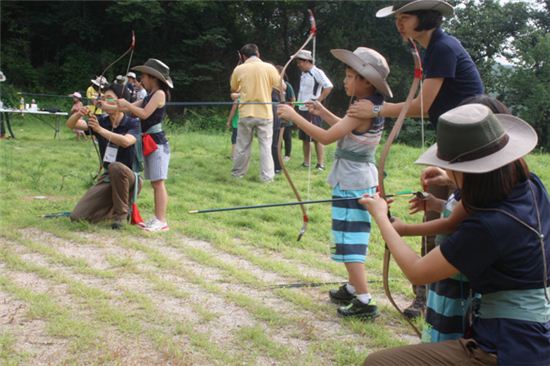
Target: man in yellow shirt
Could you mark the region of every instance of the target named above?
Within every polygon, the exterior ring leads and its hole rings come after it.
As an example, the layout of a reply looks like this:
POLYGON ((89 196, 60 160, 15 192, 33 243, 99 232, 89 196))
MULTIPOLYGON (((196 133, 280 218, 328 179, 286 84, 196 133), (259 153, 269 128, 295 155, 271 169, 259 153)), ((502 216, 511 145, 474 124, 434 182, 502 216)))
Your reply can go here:
POLYGON ((87 106, 88 110, 96 115, 100 115, 103 114, 102 110, 96 106, 96 101, 98 96, 98 92, 99 88, 103 88, 108 83, 105 77, 101 76, 91 80, 91 85, 87 88, 86 95, 89 104, 87 106))
POLYGON ((266 104, 239 104, 239 119, 232 176, 240 178, 247 174, 249 164, 253 137, 255 131, 260 145, 260 179, 264 182, 272 182, 274 175, 274 164, 271 152, 271 148, 273 133, 273 115, 271 101, 271 93, 273 88, 280 89, 281 85, 280 76, 274 66, 261 60, 258 47, 254 44, 246 44, 239 50, 244 63, 235 68, 230 81, 231 91, 240 93, 240 103, 253 102, 262 102, 266 104))

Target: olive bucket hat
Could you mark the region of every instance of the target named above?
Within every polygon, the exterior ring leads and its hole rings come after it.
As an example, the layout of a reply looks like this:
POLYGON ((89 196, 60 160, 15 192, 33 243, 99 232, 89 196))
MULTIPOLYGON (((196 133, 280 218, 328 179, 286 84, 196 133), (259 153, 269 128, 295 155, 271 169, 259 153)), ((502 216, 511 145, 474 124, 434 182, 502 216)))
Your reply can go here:
POLYGON ((132 67, 131 70, 138 71, 155 77, 167 85, 171 88, 173 88, 173 84, 172 80, 169 75, 170 70, 168 66, 161 61, 157 59, 150 58, 142 65, 132 67))
POLYGON ((508 164, 526 155, 535 148, 538 140, 536 132, 528 123, 517 117, 506 114, 495 114, 487 107, 481 104, 467 104, 453 109, 441 115, 438 120, 437 143, 430 147, 416 162, 417 164, 430 165, 459 172, 472 173, 484 173, 492 171, 508 164))

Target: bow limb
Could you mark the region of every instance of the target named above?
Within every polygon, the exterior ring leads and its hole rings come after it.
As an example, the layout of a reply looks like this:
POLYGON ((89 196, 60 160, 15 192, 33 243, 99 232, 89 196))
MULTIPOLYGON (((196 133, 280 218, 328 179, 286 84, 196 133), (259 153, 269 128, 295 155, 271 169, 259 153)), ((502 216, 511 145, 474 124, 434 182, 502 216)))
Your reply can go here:
MULTIPOLYGON (((307 39, 302 45, 289 59, 284 66, 280 74, 281 81, 280 90, 280 102, 283 103, 286 101, 284 76, 289 65, 296 57, 299 52, 303 50, 316 35, 316 23, 312 11, 308 9, 310 25, 310 31, 307 39)), ((282 143, 285 127, 284 125, 281 125, 277 149, 277 155, 280 165, 285 177, 298 201, 302 203, 302 198, 293 182, 287 169, 282 154, 282 143)), ((304 204, 300 204, 303 218, 303 224, 298 236, 297 241, 299 241, 307 229, 309 218, 304 204)))
MULTIPOLYGON (((130 47, 120 56, 114 61, 109 64, 102 72, 99 77, 100 83, 98 90, 98 99, 102 98, 101 97, 102 93, 101 81, 108 70, 122 59, 129 53, 131 53, 126 73, 127 74, 130 67, 130 63, 132 58, 135 46, 136 41, 135 37, 135 33, 132 29, 131 36, 132 34, 130 47)), ((94 142, 93 137, 91 140, 98 155, 99 163, 98 171, 94 178, 94 179, 100 176, 101 172, 103 168, 103 162, 99 150, 97 146, 94 142)))
MULTIPOLYGON (((380 197, 385 198, 384 175, 384 170, 386 161, 392 144, 402 128, 406 115, 413 99, 417 92, 422 76, 422 67, 419 53, 413 40, 409 38, 409 44, 414 60, 414 78, 405 101, 398 117, 384 145, 383 151, 380 157, 378 168, 378 176, 380 197)), ((404 316, 403 312, 396 303, 392 296, 389 285, 389 268, 391 257, 391 253, 386 242, 385 247, 383 263, 383 284, 385 295, 393 306, 407 321, 411 326, 417 335, 421 338, 421 333, 412 320, 404 316)))

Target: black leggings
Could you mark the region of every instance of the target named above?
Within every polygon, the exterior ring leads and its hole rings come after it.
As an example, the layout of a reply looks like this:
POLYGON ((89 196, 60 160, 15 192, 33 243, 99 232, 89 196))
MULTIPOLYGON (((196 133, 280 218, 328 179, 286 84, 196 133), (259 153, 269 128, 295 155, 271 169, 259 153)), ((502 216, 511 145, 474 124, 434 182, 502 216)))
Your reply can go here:
POLYGON ((294 128, 295 127, 290 124, 288 124, 285 128, 283 136, 284 148, 284 156, 288 156, 289 157, 291 156, 292 144, 292 133, 294 128))

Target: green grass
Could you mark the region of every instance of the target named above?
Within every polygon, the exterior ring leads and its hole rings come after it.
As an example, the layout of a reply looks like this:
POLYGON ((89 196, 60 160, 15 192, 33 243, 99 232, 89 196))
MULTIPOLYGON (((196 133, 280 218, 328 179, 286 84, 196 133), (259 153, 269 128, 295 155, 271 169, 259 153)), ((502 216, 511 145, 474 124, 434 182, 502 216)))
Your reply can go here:
MULTIPOLYGON (((75 141, 72 133, 64 128, 60 140, 53 140, 50 127, 29 115, 12 121, 17 139, 0 141, 0 264, 5 270, 0 278, 0 290, 25 304, 31 317, 46 321, 48 335, 68 340, 66 364, 124 364, 125 360, 114 345, 107 343, 98 329, 111 326, 127 341, 141 336, 153 345, 158 359, 175 364, 245 364, 266 363, 289 365, 335 364, 340 365, 358 364, 373 350, 404 344, 402 334, 412 335, 408 326, 391 307, 380 305, 381 315, 374 323, 335 320, 335 307, 326 301, 327 286, 308 289, 283 289, 270 287, 282 282, 323 282, 310 273, 321 272, 341 280, 346 278, 345 268, 328 258, 330 243, 330 204, 308 205, 309 229, 299 243, 295 240, 301 225, 301 212, 298 206, 207 214, 188 214, 188 210, 292 201, 296 200, 283 176, 268 186, 260 183, 257 147, 254 143, 249 175, 237 181, 230 176, 231 167, 229 134, 189 132, 174 128, 168 130, 172 153, 169 178, 166 184, 170 198, 168 214, 171 231, 159 235, 147 234, 130 225, 120 232, 113 232, 107 222, 96 225, 70 222, 67 218, 43 219, 44 214, 71 210, 89 186, 99 164, 92 143, 75 141), (222 330, 216 325, 225 310, 211 310, 207 302, 179 283, 188 283, 201 289, 205 298, 214 298, 250 316, 249 322, 212 341, 222 330), (66 286, 67 297, 62 298, 17 284, 12 273, 30 273, 55 286, 66 286), (198 318, 192 322, 172 320, 163 303, 155 301, 157 296, 185 304, 198 318), (101 259, 106 266, 97 267, 84 256, 67 254, 59 250, 60 242, 105 253, 101 259), (144 282, 144 292, 127 287, 120 278, 137 278, 144 282), (209 242, 213 250, 185 243, 184 236, 209 242), (247 267, 281 278, 278 283, 266 282, 247 267), (90 349, 104 355, 99 358, 85 358, 90 349), (319 332, 321 324, 328 324, 331 331, 319 332), (33 258, 39 258, 49 264, 35 263, 33 258), (298 350, 295 342, 308 345, 298 350), (179 279, 178 283, 170 282, 169 277, 179 279), (214 274, 213 280, 201 273, 214 274), (248 266, 239 266, 240 261, 246 261, 248 266), (61 306, 70 303, 68 310, 61 306)), ((386 192, 390 193, 406 189, 419 190, 418 178, 422 168, 413 164, 422 149, 394 144, 387 163, 386 192)), ((301 143, 295 139, 293 155, 287 166, 304 200, 330 198, 330 188, 326 182, 327 172, 309 171, 301 167, 301 143)), ((0 335, 0 364, 14 365, 37 361, 32 350, 21 348, 16 333, 2 331, 0 335)), ((383 243, 374 225, 366 267, 374 297, 384 299, 381 283, 383 243)), ((550 187, 550 155, 533 153, 527 159, 531 169, 550 187)), ((411 298, 410 285, 393 263, 390 272, 392 292, 402 298, 411 298)), ((142 214, 146 220, 153 212, 152 190, 146 183, 138 202, 142 214)), ((402 197, 393 204, 392 213, 408 222, 417 222, 422 218, 407 215, 407 197, 402 197)), ((334 146, 326 146, 327 165, 331 165, 334 146)), ((408 237, 407 242, 418 251, 420 240, 408 237)))

